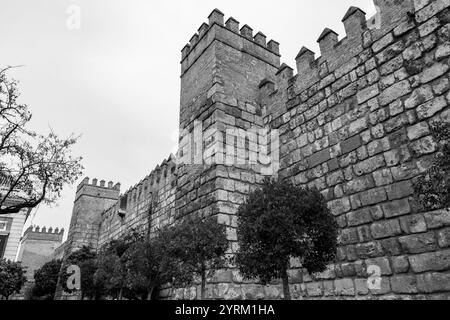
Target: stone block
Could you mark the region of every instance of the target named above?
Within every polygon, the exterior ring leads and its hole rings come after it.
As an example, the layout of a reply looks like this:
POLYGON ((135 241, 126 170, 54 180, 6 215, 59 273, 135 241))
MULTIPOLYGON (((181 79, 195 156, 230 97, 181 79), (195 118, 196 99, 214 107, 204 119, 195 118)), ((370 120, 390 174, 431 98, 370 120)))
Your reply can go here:
POLYGON ((357 296, 361 296, 360 295, 364 296, 368 294, 369 292, 367 279, 355 279, 355 292, 357 296))
POLYGON ((403 250, 407 253, 414 254, 432 251, 435 250, 437 245, 434 233, 430 231, 430 233, 410 235, 408 236, 400 237, 399 240, 403 250))
POLYGON ((427 229, 424 217, 420 214, 414 214, 416 215, 411 215, 404 217, 400 218, 402 228, 405 233, 422 233, 427 231, 427 229))
POLYGON ((426 119, 431 117, 441 110, 447 106, 447 103, 444 96, 440 96, 417 107, 416 112, 417 110, 417 115, 419 119, 426 119))
POLYGON ((420 273, 428 271, 439 271, 448 270, 450 267, 450 250, 443 250, 445 251, 430 252, 417 255, 413 255, 409 257, 409 260, 412 270, 417 273, 420 273))
MULTIPOLYGON (((391 288, 389 278, 383 277, 382 276, 378 289, 375 285, 374 287, 369 286, 369 289, 372 294, 377 295, 384 295, 390 292, 391 290, 391 288)), ((371 283, 369 278, 369 284, 371 283)))
POLYGON ((382 169, 375 172, 373 172, 373 176, 375 183, 376 186, 378 187, 386 185, 393 183, 393 177, 390 169, 388 168, 384 168, 386 169, 382 169))
POLYGON ((371 213, 369 209, 365 208, 365 209, 358 210, 347 214, 347 220, 348 226, 352 227, 357 226, 364 224, 366 224, 372 222, 372 218, 371 213))
POLYGON ((377 222, 373 224, 372 223, 371 230, 372 236, 376 239, 380 239, 387 238, 399 235, 402 233, 400 225, 398 220, 394 219, 395 220, 389 220, 377 222))
POLYGON ((385 106, 394 101, 407 94, 411 92, 411 87, 408 81, 404 80, 393 85, 382 92, 378 97, 380 106, 385 106))
POLYGON ((408 139, 412 141, 427 135, 431 132, 430 131, 429 126, 427 122, 422 122, 420 123, 419 123, 407 128, 407 131, 408 139))
POLYGON ((338 296, 354 296, 355 294, 355 287, 352 279, 340 279, 334 281, 335 293, 338 296))
POLYGON ((386 186, 386 190, 389 200, 393 200, 400 199, 407 197, 413 194, 414 191, 412 185, 411 181, 403 181, 390 185, 386 186))
POLYGON ((379 268, 382 276, 388 275, 392 275, 392 269, 391 269, 389 260, 385 257, 378 257, 380 258, 371 259, 367 259, 365 262, 365 263, 368 269, 370 266, 374 266, 379 268))
POLYGON ((323 286, 322 282, 312 282, 306 284, 306 289, 309 297, 319 297, 323 295, 323 286))
POLYGON ((338 216, 351 210, 351 206, 350 201, 348 197, 343 198, 332 201, 329 202, 328 205, 331 211, 334 216, 338 216))
POLYGON ((361 104, 377 96, 379 93, 378 85, 376 84, 362 90, 357 93, 357 96, 358 104, 361 104))
POLYGON ((408 199, 403 199, 401 200, 391 201, 383 204, 382 206, 385 218, 390 218, 400 216, 407 214, 411 212, 411 208, 408 199))
POLYGON ((390 238, 384 239, 380 241, 381 245, 382 248, 385 255, 386 256, 395 256, 401 254, 401 248, 397 238, 393 237, 395 238, 390 238))
POLYGON ((382 186, 381 188, 377 188, 366 191, 361 193, 360 195, 360 199, 363 206, 372 205, 377 204, 386 200, 387 200, 387 196, 384 188, 382 186))
POLYGON ((341 245, 345 245, 358 243, 358 238, 357 229, 355 228, 348 228, 350 229, 345 229, 341 230, 339 237, 339 242, 341 245))
POLYGON ((353 263, 345 263, 341 265, 342 275, 345 277, 352 277, 356 275, 356 272, 355 267, 353 263))
POLYGON ((443 63, 436 63, 431 66, 431 67, 424 70, 420 75, 420 80, 422 84, 425 84, 429 82, 438 78, 444 74, 449 70, 449 66, 443 63))
POLYGON ((381 256, 383 254, 383 250, 380 242, 367 242, 369 243, 357 244, 355 248, 355 249, 357 256, 361 259, 373 258, 381 256))
POLYGON ((417 293, 416 277, 413 275, 402 275, 400 276, 395 276, 391 278, 391 286, 392 290, 394 293, 403 294, 408 294, 417 293))
POLYGON ((374 179, 373 179, 371 175, 367 175, 360 177, 356 177, 349 181, 343 185, 343 189, 344 193, 349 195, 364 191, 371 188, 375 187, 374 179))
POLYGON ((360 176, 361 175, 370 173, 384 166, 385 164, 384 158, 383 155, 378 155, 365 160, 358 163, 354 166, 354 170, 356 174, 360 176))
POLYGON ((359 148, 362 144, 360 134, 346 140, 341 143, 341 151, 343 155, 344 155, 359 148))
POLYGON ((447 228, 438 232, 438 243, 441 248, 446 248, 450 247, 450 228, 447 228))
POLYGON ((433 139, 432 136, 428 136, 416 141, 411 144, 411 148, 415 155, 418 156, 427 155, 435 152, 437 148, 437 145, 433 139))
POLYGON ((419 292, 424 293, 430 293, 446 291, 450 290, 450 273, 427 273, 423 274, 417 276, 417 287, 419 292))
POLYGON ((307 161, 309 168, 313 168, 331 159, 330 152, 328 149, 324 149, 326 150, 323 150, 314 154, 307 159, 307 161))
POLYGON ((392 268, 394 273, 398 274, 400 273, 404 273, 408 272, 409 268, 409 262, 407 257, 405 256, 395 256, 397 257, 392 257, 392 263, 391 261, 392 268))
POLYGON ((445 210, 440 210, 424 213, 424 215, 426 222, 427 226, 429 229, 433 229, 440 228, 446 226, 450 226, 450 210, 443 209, 445 210))

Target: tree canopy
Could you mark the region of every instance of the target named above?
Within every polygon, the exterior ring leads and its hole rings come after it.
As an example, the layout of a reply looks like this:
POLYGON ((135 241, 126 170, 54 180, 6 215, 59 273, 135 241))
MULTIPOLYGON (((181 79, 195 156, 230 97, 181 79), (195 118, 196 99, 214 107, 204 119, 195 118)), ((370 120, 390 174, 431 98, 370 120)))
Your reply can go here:
POLYGON ((423 174, 418 177, 414 182, 415 196, 423 210, 435 210, 445 208, 450 208, 450 123, 434 122, 431 127, 431 133, 438 145, 438 150, 429 169, 423 174))
MULTIPOLYGON (((172 254, 180 260, 187 272, 191 272, 193 276, 197 276, 201 278, 201 299, 205 300, 205 295, 206 279, 209 271, 211 273, 218 269, 224 267, 227 261, 225 255, 229 245, 226 234, 226 226, 218 223, 216 217, 212 217, 204 219, 196 215, 192 215, 187 217, 173 228, 173 237, 171 246, 172 254)), ((193 277, 188 282, 192 283, 193 277)))
POLYGON ((4 259, 0 259, 0 296, 1 296, 8 300, 10 296, 16 293, 20 293, 21 288, 22 288, 26 281, 25 272, 22 267, 20 263, 4 259))
MULTIPOLYGON (((133 230, 118 239, 114 239, 110 241, 101 248, 97 256, 96 263, 97 268, 94 275, 94 283, 97 287, 102 288, 102 292, 106 295, 120 300, 123 296, 134 300, 136 296, 133 291, 129 290, 126 283, 125 254, 134 244, 145 241, 145 237, 140 233, 133 230)), ((138 292, 138 296, 140 296, 142 292, 138 292)))
POLYGON ((51 260, 43 265, 41 268, 35 271, 34 276, 35 282, 32 290, 32 294, 34 297, 38 297, 45 300, 53 300, 56 290, 58 279, 59 274, 61 267, 61 260, 51 260))
POLYGON ((18 82, 7 77, 7 72, 11 67, 0 70, 0 215, 20 212, 21 210, 34 208, 41 203, 52 204, 60 197, 63 187, 67 184, 73 184, 82 173, 81 158, 72 156, 72 148, 78 140, 74 136, 61 138, 51 130, 48 134, 40 134, 28 129, 32 114, 27 105, 19 102, 18 82))
POLYGON ((289 181, 266 179, 261 188, 253 192, 240 207, 238 211, 238 227, 237 231, 239 248, 235 261, 243 276, 248 279, 259 278, 264 285, 275 279, 282 279, 285 299, 290 299, 287 270, 290 264, 290 258, 300 258, 304 267, 311 273, 325 271, 327 263, 334 259, 337 246, 337 225, 321 193, 314 189, 298 187, 294 185, 289 181))

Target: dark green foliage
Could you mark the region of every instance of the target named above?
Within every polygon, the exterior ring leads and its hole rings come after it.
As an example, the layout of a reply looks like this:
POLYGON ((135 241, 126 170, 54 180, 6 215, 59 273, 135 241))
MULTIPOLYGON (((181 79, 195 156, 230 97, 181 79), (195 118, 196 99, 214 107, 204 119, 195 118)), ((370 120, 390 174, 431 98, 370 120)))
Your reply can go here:
POLYGON ((127 250, 134 244, 143 241, 145 237, 140 233, 133 230, 120 239, 112 240, 100 249, 96 261, 96 266, 97 268, 94 275, 94 285, 98 288, 100 288, 104 295, 112 297, 116 299, 120 299, 125 296, 131 299, 134 299, 134 293, 127 289, 125 280, 126 274, 124 263, 122 258, 127 250))
POLYGON ((124 286, 124 269, 120 259, 117 255, 109 254, 110 255, 100 254, 97 259, 96 263, 97 268, 95 272, 93 277, 94 285, 98 288, 102 288, 101 292, 114 298, 121 298, 122 290, 124 286))
POLYGON ((177 258, 170 254, 173 236, 173 229, 169 228, 164 228, 158 232, 155 238, 144 242, 140 241, 133 244, 129 248, 124 254, 121 259, 124 266, 125 274, 125 284, 128 290, 141 299, 152 299, 157 288, 164 284, 174 282, 174 279, 184 283, 185 273, 181 263, 177 258))
POLYGON ((422 210, 426 211, 446 208, 450 208, 450 123, 434 123, 431 127, 431 131, 434 138, 438 143, 438 151, 434 157, 433 165, 422 175, 417 178, 414 182, 415 197, 420 205, 422 210))
POLYGON ((25 273, 20 263, 4 259, 0 259, 0 296, 8 300, 10 296, 16 293, 20 293, 21 288, 22 288, 26 281, 25 273))
POLYGON ((32 296, 45 300, 53 300, 57 285, 58 277, 61 267, 61 260, 53 260, 46 263, 39 269, 35 271, 34 276, 35 282, 32 291, 32 296))
POLYGON ((240 207, 238 211, 238 227, 237 231, 239 247, 239 251, 236 256, 236 263, 244 277, 248 279, 259 278, 264 285, 275 279, 283 279, 286 300, 290 298, 288 284, 287 271, 291 257, 300 258, 305 268, 311 273, 325 271, 327 263, 334 259, 337 246, 337 225, 334 218, 329 210, 323 197, 316 189, 300 188, 287 181, 282 181, 266 179, 261 189, 252 193, 240 207))
MULTIPOLYGON (((225 254, 229 245, 226 235, 226 225, 218 224, 216 216, 205 219, 194 215, 186 217, 181 223, 172 228, 173 236, 170 252, 181 261, 186 272, 190 272, 194 276, 202 278, 201 295, 202 301, 205 297, 205 291, 207 272, 208 270, 212 272, 225 266, 227 261, 225 254)), ((188 284, 191 284, 194 278, 192 277, 188 284)))

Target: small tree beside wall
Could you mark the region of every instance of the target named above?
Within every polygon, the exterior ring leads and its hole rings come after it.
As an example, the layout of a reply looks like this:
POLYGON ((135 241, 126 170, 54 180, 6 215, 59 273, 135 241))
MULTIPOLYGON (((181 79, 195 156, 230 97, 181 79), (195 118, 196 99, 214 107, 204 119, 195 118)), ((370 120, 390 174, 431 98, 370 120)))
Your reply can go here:
POLYGON ((326 269, 327 264, 334 259, 336 254, 338 229, 335 220, 327 206, 325 199, 316 189, 303 188, 295 186, 288 181, 265 179, 261 189, 252 192, 238 210, 238 226, 237 230, 239 250, 236 256, 236 263, 242 275, 247 279, 259 278, 262 284, 266 284, 275 279, 282 279, 285 300, 291 300, 289 285, 288 270, 290 266, 290 258, 300 258, 304 267, 311 273, 322 272, 326 269))
MULTIPOLYGON (((225 266, 227 262, 225 255, 229 245, 226 234, 226 226, 218 223, 216 217, 211 217, 204 219, 198 216, 194 215, 187 217, 173 228, 172 253, 183 265, 186 272, 190 272, 201 279, 201 300, 205 300, 206 296, 206 292, 207 276, 211 274, 216 270, 225 266)), ((187 284, 192 284, 194 279, 192 276, 187 284)))
POLYGON ((438 150, 434 157, 433 162, 429 169, 415 180, 413 185, 415 193, 415 197, 423 211, 431 211, 446 208, 450 208, 450 123, 434 122, 431 127, 431 132, 433 137, 438 144, 438 150))

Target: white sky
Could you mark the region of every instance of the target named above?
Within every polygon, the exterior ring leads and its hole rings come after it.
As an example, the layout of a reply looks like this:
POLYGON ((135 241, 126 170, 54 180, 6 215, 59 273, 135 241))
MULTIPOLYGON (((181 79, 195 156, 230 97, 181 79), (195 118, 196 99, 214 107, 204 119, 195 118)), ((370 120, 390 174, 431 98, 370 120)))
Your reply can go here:
MULTIPOLYGON (((74 133, 82 136, 75 149, 75 154, 83 156, 86 177, 122 182, 122 193, 139 181, 172 152, 176 143, 179 113, 179 84, 181 50, 215 7, 225 13, 225 20, 230 16, 258 31, 280 43, 282 61, 295 68, 295 56, 303 45, 319 54, 317 39, 325 27, 333 29, 343 37, 345 33, 341 19, 351 5, 361 7, 370 18, 375 12, 372 0, 297 0, 281 1, 205 0, 185 1, 107 0, 2 0, 0 12, 0 67, 11 65, 26 65, 9 74, 20 81, 21 101, 28 104, 33 114, 32 127, 39 132, 47 132, 49 127, 64 137, 74 133), (78 31, 67 28, 67 8, 76 4, 81 10, 81 27, 78 31)), ((63 227, 68 230, 76 186, 67 186, 56 207, 39 206, 31 223, 43 226, 63 227)))

